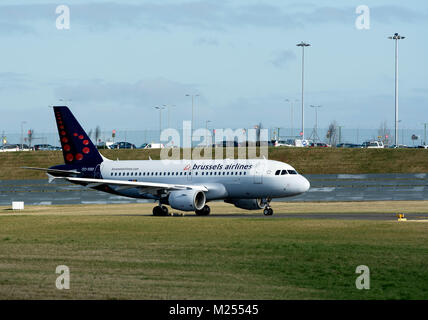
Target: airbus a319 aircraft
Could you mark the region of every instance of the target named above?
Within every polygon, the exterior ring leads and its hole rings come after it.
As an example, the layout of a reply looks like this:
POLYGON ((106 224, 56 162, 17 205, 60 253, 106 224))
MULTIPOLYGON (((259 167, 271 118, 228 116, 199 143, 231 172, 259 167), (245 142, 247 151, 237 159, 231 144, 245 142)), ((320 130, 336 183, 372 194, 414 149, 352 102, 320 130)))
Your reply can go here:
POLYGON ((158 216, 168 215, 167 205, 174 209, 184 211, 193 211, 198 215, 210 215, 210 208, 206 203, 216 200, 223 200, 240 208, 250 210, 263 210, 264 215, 273 215, 273 210, 270 205, 272 199, 294 196, 304 193, 310 188, 310 183, 291 166, 282 162, 263 159, 190 160, 142 160, 128 161, 110 160, 101 155, 86 133, 66 106, 54 106, 54 112, 63 152, 64 164, 56 165, 49 168, 26 168, 45 171, 49 176, 51 180, 59 178, 100 191, 127 197, 153 200, 158 202, 158 206, 153 207, 153 215, 158 216))

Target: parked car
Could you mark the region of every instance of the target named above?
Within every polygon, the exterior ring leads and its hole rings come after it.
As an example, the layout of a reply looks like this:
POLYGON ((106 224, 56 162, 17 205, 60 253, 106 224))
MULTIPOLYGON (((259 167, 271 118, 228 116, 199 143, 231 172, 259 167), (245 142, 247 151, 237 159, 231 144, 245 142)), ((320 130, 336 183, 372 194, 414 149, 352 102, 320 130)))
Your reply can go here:
POLYGON ((127 142, 117 142, 107 147, 110 149, 136 149, 136 146, 134 144, 127 142))
POLYGON ((165 148, 164 144, 158 143, 150 143, 148 144, 147 143, 143 144, 140 148, 147 149, 158 149, 165 148))
POLYGON ((2 146, 0 146, 0 152, 8 152, 19 151, 20 149, 20 145, 16 144, 6 144, 2 146))
POLYGON ((363 147, 368 148, 384 148, 384 145, 382 141, 368 141, 363 143, 363 147))
POLYGON ((363 148, 363 145, 348 143, 341 143, 336 145, 337 148, 363 148))
POLYGON ((53 145, 47 144, 37 144, 33 147, 35 151, 47 151, 58 150, 62 150, 61 147, 51 146, 53 145))
POLYGON ((281 140, 271 140, 270 144, 267 144, 270 146, 279 147, 283 146, 288 147, 292 147, 295 145, 290 144, 289 141, 281 140))
POLYGON ((388 146, 388 148, 409 148, 409 146, 400 144, 401 145, 396 146, 398 145, 393 144, 393 145, 388 146))
POLYGON ((312 143, 311 142, 310 147, 329 147, 331 146, 325 143, 317 142, 319 143, 312 143))

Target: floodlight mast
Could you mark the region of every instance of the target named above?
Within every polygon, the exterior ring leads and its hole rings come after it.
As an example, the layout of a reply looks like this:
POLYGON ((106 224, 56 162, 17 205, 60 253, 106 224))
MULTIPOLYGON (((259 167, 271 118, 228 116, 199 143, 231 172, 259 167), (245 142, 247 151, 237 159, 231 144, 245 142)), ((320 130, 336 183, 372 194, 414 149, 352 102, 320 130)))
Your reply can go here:
POLYGON ((301 98, 302 106, 302 128, 301 135, 303 141, 305 139, 304 126, 304 48, 307 47, 312 46, 308 43, 306 43, 302 41, 302 42, 296 45, 302 48, 302 100, 301 98))
POLYGON ((387 38, 390 39, 395 40, 395 147, 398 147, 398 41, 402 39, 405 39, 405 37, 400 35, 397 33, 395 33, 394 36, 391 36, 387 38))

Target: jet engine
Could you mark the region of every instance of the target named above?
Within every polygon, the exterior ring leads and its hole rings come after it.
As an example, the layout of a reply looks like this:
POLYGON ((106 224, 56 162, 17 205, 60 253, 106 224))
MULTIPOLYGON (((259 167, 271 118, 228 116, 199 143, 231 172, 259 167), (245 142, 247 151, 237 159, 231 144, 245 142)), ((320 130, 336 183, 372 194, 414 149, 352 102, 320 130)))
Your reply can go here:
POLYGON ((178 191, 174 191, 170 192, 168 200, 169 205, 173 208, 178 210, 187 211, 192 211, 201 210, 205 205, 206 201, 206 197, 204 191, 194 190, 180 190, 178 191))
POLYGON ((229 200, 225 201, 225 202, 233 204, 237 207, 242 209, 251 210, 256 210, 263 209, 265 206, 263 199, 232 199, 234 200, 229 200))

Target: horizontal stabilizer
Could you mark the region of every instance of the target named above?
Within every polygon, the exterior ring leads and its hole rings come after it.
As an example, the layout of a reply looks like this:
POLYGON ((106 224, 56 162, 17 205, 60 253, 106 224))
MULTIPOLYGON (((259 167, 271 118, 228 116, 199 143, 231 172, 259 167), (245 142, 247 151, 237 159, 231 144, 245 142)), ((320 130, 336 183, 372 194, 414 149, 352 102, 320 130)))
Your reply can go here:
POLYGON ((64 170, 45 168, 44 168, 26 167, 20 167, 23 169, 36 170, 40 171, 44 171, 48 173, 66 174, 80 174, 80 172, 75 170, 64 170))

